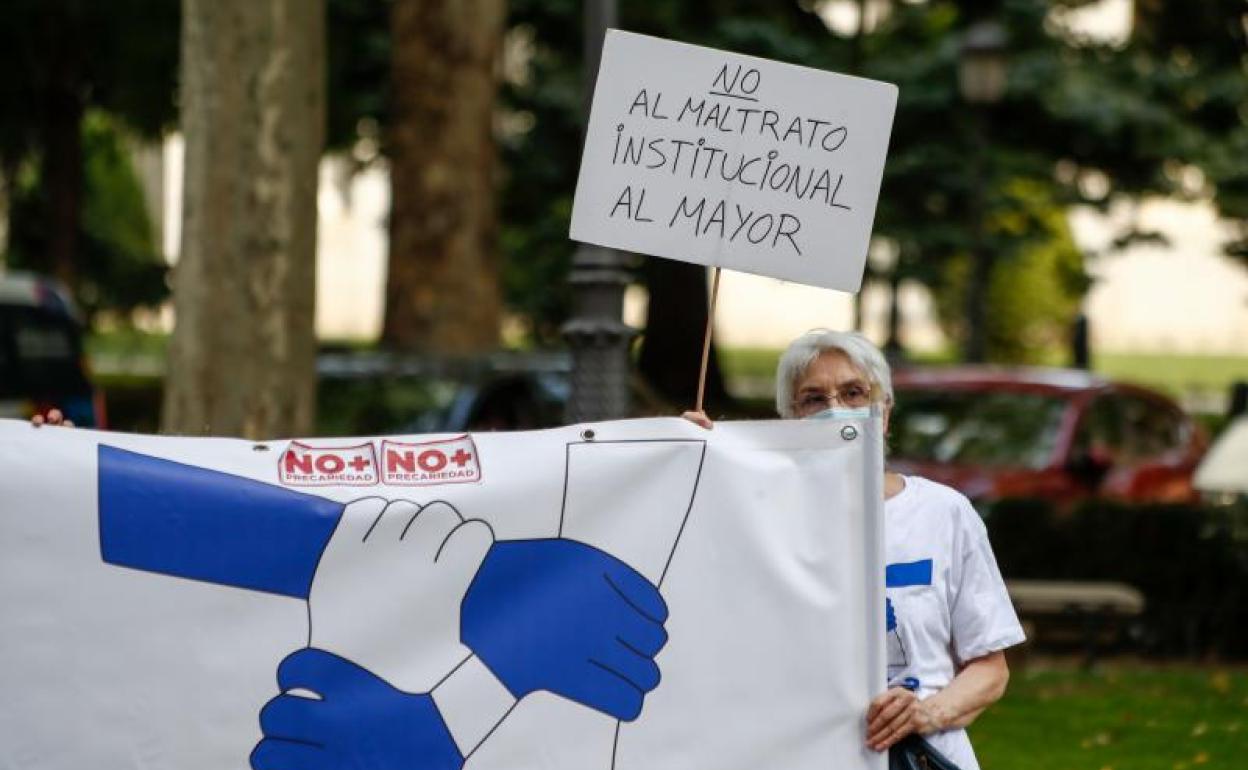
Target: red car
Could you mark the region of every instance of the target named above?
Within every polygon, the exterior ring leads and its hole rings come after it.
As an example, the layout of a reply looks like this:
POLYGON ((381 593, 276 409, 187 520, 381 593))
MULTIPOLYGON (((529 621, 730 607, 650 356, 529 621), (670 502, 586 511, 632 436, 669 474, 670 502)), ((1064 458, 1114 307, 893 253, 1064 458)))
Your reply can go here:
POLYGON ((896 403, 890 424, 890 467, 902 473, 915 473, 955 487, 977 503, 1010 498, 1040 498, 1064 505, 1092 496, 1139 502, 1187 502, 1199 499, 1191 478, 1208 444, 1206 434, 1170 398, 1145 388, 1114 383, 1083 371, 1073 370, 961 366, 947 368, 898 370, 894 376, 896 403))

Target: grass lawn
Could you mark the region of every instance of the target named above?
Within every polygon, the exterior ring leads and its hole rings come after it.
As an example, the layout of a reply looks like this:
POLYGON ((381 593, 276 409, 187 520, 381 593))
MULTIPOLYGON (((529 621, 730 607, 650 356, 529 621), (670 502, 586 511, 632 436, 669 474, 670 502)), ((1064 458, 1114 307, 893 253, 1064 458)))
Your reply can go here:
MULTIPOLYGON (((1226 392, 1234 380, 1248 380, 1248 356, 1198 356, 1147 354, 1106 354, 1094 356, 1094 370, 1110 378, 1133 382, 1158 388, 1178 397, 1195 390, 1226 392)), ((87 339, 87 353, 101 361, 106 369, 124 369, 128 363, 138 360, 163 361, 168 345, 168 336, 127 330, 90 334, 87 339)), ((766 348, 722 348, 720 354, 724 371, 731 380, 761 381, 772 379, 780 351, 766 348)), ((954 361, 953 353, 920 356, 915 360, 922 364, 945 364, 954 361)))
MULTIPOLYGON (((1107 353, 1094 356, 1094 371, 1111 379, 1135 383, 1159 389, 1179 399, 1195 391, 1210 391, 1220 394, 1228 393, 1231 383, 1237 380, 1248 380, 1248 356, 1208 356, 1153 354, 1118 354, 1107 353)), ((730 381, 771 379, 780 350, 753 348, 726 348, 720 350, 721 362, 730 381)), ((950 354, 916 357, 916 362, 925 365, 948 364, 954 360, 950 354)))
POLYGON ((1193 389, 1208 389, 1227 390, 1235 380, 1248 380, 1248 357, 1123 354, 1104 354, 1093 357, 1094 369, 1110 378, 1159 387, 1176 394, 1193 389))
POLYGON ((1033 668, 1014 673, 1006 697, 986 712, 971 729, 972 739, 984 770, 1188 770, 1248 767, 1248 670, 1192 666, 1136 667, 1116 665, 1097 672, 1033 668))
POLYGON ((122 328, 108 331, 92 331, 87 334, 85 340, 86 351, 90 356, 111 355, 121 356, 148 355, 163 358, 167 351, 170 337, 164 334, 146 332, 135 329, 122 328))

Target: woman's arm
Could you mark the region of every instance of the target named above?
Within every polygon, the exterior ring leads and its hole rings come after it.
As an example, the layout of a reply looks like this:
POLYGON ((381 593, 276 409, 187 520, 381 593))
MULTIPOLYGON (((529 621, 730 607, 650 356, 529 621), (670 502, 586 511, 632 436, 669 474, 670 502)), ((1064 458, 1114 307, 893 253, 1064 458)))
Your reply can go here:
POLYGON ((1010 675, 1004 652, 998 651, 970 661, 954 678, 947 687, 923 701, 921 705, 929 714, 935 731, 969 726, 987 707, 1002 698, 1010 675))
POLYGON ((926 734, 968 726, 989 706, 1004 694, 1009 674, 1004 652, 998 651, 969 661, 944 689, 922 701, 909 690, 897 687, 888 690, 873 701, 867 713, 867 743, 873 750, 884 751, 910 733, 926 734))

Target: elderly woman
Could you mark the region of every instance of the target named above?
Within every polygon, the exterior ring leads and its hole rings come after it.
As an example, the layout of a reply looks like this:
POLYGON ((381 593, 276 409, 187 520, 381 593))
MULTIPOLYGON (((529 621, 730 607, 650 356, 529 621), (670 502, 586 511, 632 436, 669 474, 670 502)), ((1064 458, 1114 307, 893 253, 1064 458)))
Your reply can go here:
MULTIPOLYGON (((866 715, 867 745, 883 752, 914 733, 925 737, 929 744, 963 770, 975 770, 979 767, 965 728, 984 710, 1002 696, 1009 676, 1003 650, 1025 639, 1005 588, 983 524, 968 500, 955 490, 923 478, 885 472, 884 487, 888 661, 888 689, 872 701, 866 715)), ((779 358, 776 409, 786 419, 836 417, 880 405, 886 432, 893 399, 890 368, 879 350, 860 334, 818 329, 799 336, 779 358)), ((685 417, 709 429, 712 422, 701 412, 686 412, 685 417)))

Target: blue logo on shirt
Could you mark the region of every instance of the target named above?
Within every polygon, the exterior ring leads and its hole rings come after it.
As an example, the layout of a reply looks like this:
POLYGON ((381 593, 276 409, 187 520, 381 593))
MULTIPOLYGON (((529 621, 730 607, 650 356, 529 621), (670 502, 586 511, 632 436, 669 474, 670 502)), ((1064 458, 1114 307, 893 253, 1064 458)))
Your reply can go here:
MULTIPOLYGON (((919 561, 886 565, 886 588, 932 585, 933 562, 930 558, 919 561)), ((909 666, 907 651, 899 633, 896 612, 890 598, 886 600, 886 624, 888 659, 888 676, 890 683, 909 666)), ((914 691, 919 687, 919 680, 913 677, 906 677, 900 684, 914 691)))
POLYGON ((933 560, 928 559, 905 563, 888 564, 886 568, 886 587, 893 588, 926 585, 932 585, 933 560))

